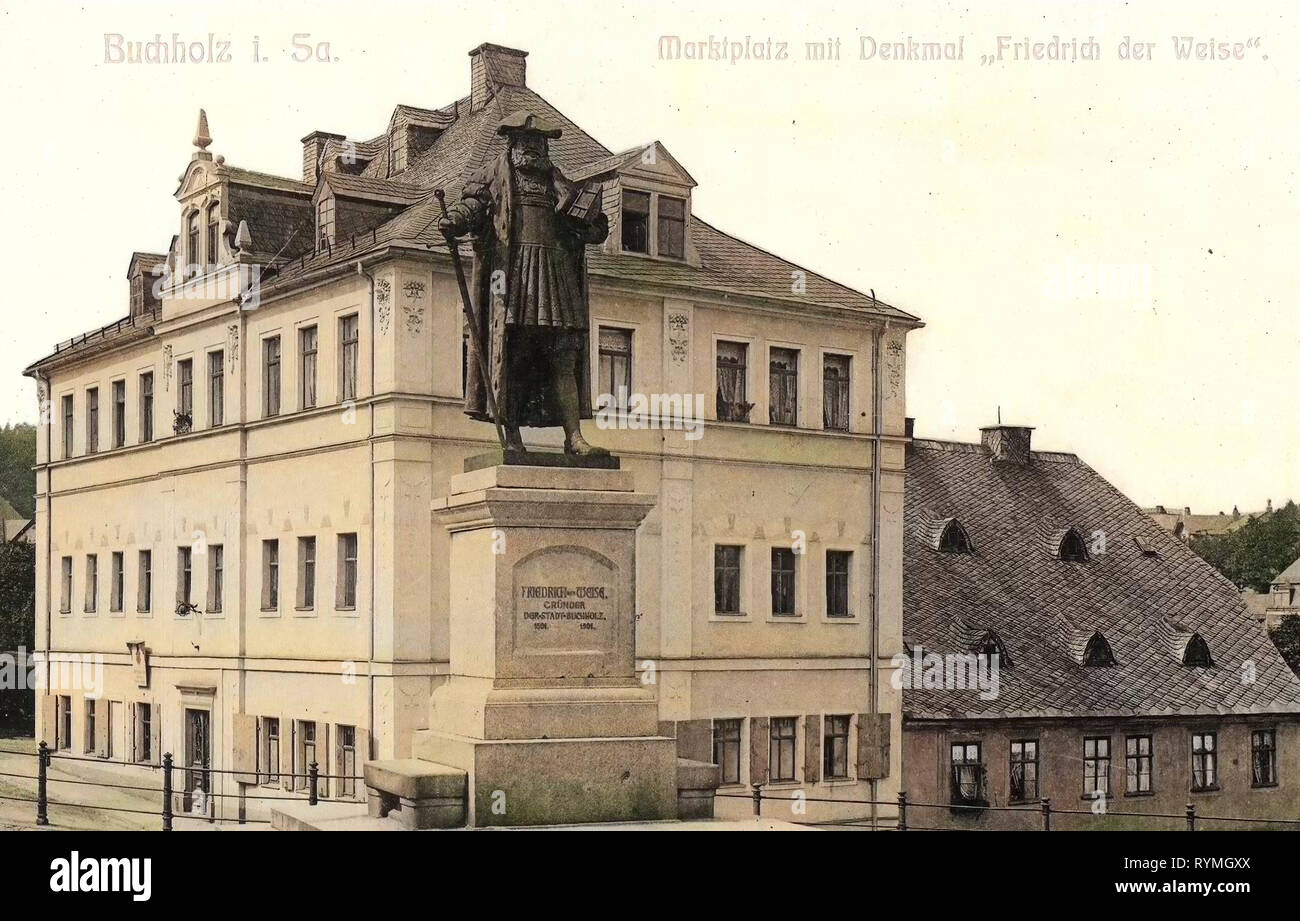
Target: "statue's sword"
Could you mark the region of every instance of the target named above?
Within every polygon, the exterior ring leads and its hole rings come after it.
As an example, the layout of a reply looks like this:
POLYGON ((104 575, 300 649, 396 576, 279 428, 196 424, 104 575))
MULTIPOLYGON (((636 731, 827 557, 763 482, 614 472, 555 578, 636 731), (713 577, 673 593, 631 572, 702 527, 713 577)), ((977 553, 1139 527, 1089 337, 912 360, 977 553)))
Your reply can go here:
MULTIPOLYGON (((503 426, 497 408, 492 380, 487 361, 485 348, 481 338, 480 329, 470 295, 456 240, 452 234, 445 233, 455 274, 460 292, 464 314, 469 326, 469 341, 484 387, 488 411, 492 416, 503 452, 506 450, 507 444, 503 426)), ((440 187, 433 192, 440 205, 444 219, 448 215, 444 192, 440 187)))

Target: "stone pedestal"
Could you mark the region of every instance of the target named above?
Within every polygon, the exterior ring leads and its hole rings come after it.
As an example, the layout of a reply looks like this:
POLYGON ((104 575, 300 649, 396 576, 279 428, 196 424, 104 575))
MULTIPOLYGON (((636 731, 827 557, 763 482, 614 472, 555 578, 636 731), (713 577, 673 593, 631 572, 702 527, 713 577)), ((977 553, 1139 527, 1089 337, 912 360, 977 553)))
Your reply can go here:
POLYGON ((659 735, 654 687, 642 687, 635 670, 635 529, 654 504, 654 496, 634 492, 631 474, 621 470, 494 466, 452 477, 450 495, 434 502, 435 518, 451 531, 450 679, 432 695, 429 729, 415 734, 413 756, 464 772, 467 777, 467 820, 470 825, 522 825, 665 819, 677 817, 677 765, 674 740, 659 735))

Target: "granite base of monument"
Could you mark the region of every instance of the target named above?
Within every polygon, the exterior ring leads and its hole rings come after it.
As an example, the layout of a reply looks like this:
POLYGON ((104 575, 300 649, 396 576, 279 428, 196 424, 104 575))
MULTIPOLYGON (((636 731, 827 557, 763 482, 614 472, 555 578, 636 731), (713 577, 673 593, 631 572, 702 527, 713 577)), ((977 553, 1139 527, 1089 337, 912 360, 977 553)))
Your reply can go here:
POLYGON ((432 696, 428 729, 415 733, 411 752, 416 759, 465 774, 467 824, 472 826, 556 824, 669 819, 678 817, 678 764, 675 741, 659 733, 655 688, 643 686, 635 670, 635 530, 656 500, 634 490, 631 472, 614 469, 492 465, 453 477, 449 496, 434 502, 435 517, 450 531, 450 677, 432 696))

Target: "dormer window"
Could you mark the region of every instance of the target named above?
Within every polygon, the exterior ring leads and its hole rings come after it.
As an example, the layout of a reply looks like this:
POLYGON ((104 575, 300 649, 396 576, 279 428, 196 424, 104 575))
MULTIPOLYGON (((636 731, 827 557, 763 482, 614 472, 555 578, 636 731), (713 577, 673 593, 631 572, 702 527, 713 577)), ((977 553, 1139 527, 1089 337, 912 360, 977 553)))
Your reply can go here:
POLYGON ((956 520, 952 519, 947 524, 941 534, 938 545, 938 550, 945 553, 972 554, 973 548, 968 534, 964 527, 956 520))
POLYGON ((200 243, 200 215, 198 211, 194 211, 189 216, 187 228, 187 249, 186 254, 190 270, 188 274, 196 272, 201 262, 200 243))
POLYGON ((219 246, 218 248, 220 219, 219 215, 219 204, 215 202, 208 207, 207 234, 207 256, 206 265, 213 266, 218 265, 219 246))
POLYGON ((1083 657, 1083 665, 1095 667, 1114 667, 1115 661, 1110 645, 1099 630, 1088 640, 1083 657))
POLYGON ((1088 561, 1087 549, 1082 537, 1077 530, 1071 528, 1062 536, 1058 550, 1058 556, 1062 561, 1083 563, 1088 561))
POLYGON ((651 197, 648 192, 624 190, 622 205, 622 247, 623 251, 650 254, 650 209, 651 197))
POLYGON ((660 194, 658 198, 657 227, 658 256, 682 260, 685 256, 685 227, 686 205, 685 200, 660 194))
POLYGON ((1194 633, 1188 641, 1184 649, 1183 660, 1183 665, 1190 667, 1212 667, 1212 659, 1206 642, 1198 633, 1194 633))
POLYGON ((322 198, 317 205, 317 250, 327 249, 332 243, 335 237, 335 198, 331 195, 322 198))
POLYGON ((1010 668, 1012 663, 1005 646, 997 633, 990 630, 985 635, 977 647, 976 652, 990 660, 996 655, 998 663, 1001 667, 1010 668))

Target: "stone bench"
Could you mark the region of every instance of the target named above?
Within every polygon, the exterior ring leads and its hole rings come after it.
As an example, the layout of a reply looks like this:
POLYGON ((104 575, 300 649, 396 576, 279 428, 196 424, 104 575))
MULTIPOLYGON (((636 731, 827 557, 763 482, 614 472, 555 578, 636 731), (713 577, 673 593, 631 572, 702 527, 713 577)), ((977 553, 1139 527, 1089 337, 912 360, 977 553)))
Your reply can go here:
POLYGON ((415 759, 398 759, 367 762, 362 769, 367 790, 368 815, 375 818, 391 817, 410 829, 451 828, 464 826, 466 819, 467 776, 465 771, 432 762, 415 759))

